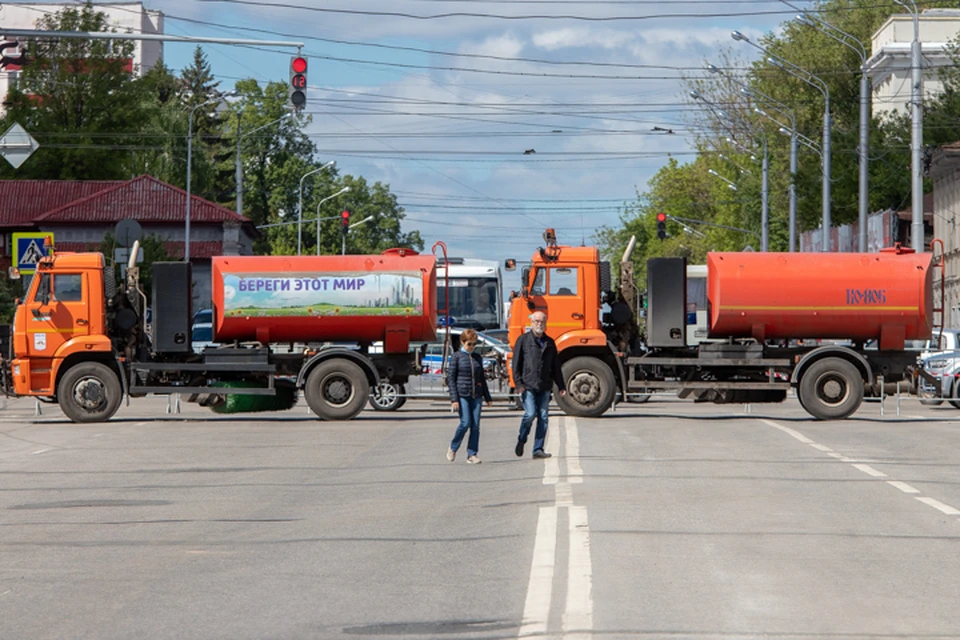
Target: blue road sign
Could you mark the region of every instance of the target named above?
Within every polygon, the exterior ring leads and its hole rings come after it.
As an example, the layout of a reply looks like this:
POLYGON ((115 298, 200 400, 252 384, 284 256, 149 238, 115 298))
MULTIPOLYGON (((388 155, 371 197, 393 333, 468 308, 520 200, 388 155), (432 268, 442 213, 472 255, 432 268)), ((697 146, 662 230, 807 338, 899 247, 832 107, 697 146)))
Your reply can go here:
POLYGON ((12 234, 14 249, 14 265, 23 274, 29 274, 34 272, 37 264, 45 254, 43 248, 45 238, 49 237, 53 240, 53 232, 25 232, 12 234))

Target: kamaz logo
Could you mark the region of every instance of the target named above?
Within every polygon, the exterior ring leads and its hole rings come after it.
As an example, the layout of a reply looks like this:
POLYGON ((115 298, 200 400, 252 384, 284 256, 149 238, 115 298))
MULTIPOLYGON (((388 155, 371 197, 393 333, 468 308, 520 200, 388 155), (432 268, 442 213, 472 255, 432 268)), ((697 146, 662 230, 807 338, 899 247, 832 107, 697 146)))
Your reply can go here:
POLYGON ((846 296, 846 301, 848 305, 865 305, 884 304, 887 302, 886 291, 883 289, 866 289, 862 290, 854 289, 847 289, 846 296))

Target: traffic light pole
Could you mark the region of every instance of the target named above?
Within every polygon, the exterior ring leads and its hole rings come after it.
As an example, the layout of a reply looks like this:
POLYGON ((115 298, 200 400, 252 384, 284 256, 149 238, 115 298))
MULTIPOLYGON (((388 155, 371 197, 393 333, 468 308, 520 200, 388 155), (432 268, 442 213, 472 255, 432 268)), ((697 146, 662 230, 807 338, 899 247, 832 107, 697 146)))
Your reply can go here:
POLYGON ((105 40, 157 41, 164 42, 209 43, 236 45, 255 45, 264 46, 295 47, 300 50, 305 45, 301 42, 221 38, 186 36, 178 36, 163 34, 154 34, 132 33, 126 34, 101 32, 60 31, 44 30, 2 29, 4 37, 19 37, 37 39, 82 39, 105 40))

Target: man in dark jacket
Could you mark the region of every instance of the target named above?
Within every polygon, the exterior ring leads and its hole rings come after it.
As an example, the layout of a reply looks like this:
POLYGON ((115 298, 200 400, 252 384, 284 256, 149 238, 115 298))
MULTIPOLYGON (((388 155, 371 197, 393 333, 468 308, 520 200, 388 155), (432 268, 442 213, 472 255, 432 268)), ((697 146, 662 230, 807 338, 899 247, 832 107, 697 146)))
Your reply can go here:
POLYGON ((545 442, 548 426, 548 409, 553 385, 555 382, 562 397, 567 393, 562 375, 556 344, 545 332, 547 316, 543 311, 536 311, 531 316, 531 331, 520 336, 513 348, 512 367, 513 377, 524 408, 524 415, 520 424, 518 440, 514 453, 521 458, 534 418, 536 418, 537 424, 533 448, 533 458, 548 458, 552 455, 544 451, 545 442))

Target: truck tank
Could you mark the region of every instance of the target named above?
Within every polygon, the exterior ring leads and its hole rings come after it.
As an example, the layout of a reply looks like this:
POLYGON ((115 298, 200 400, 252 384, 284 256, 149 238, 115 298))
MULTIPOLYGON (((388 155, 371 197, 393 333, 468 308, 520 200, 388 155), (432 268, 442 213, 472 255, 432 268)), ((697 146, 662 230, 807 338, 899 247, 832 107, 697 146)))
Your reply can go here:
POLYGON ((367 342, 385 341, 385 352, 406 352, 409 341, 429 341, 434 339, 437 324, 435 258, 409 250, 391 251, 378 255, 314 256, 222 256, 212 258, 212 276, 214 335, 215 341, 304 342, 334 341, 367 342))
POLYGON ((916 253, 908 249, 893 248, 874 253, 709 253, 707 259, 708 272, 709 336, 713 338, 754 338, 758 340, 804 338, 879 340, 879 349, 903 349, 905 340, 930 338, 933 322, 932 253, 916 253))

